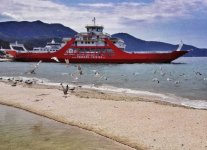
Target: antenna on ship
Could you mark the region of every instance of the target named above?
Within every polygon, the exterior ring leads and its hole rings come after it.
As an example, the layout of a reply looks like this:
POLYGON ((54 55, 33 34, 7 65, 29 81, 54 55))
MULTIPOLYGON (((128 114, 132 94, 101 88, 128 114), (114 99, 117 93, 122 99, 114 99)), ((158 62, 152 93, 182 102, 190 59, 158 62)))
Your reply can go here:
POLYGON ((94 24, 95 27, 95 25, 96 20, 95 16, 92 20, 94 24))

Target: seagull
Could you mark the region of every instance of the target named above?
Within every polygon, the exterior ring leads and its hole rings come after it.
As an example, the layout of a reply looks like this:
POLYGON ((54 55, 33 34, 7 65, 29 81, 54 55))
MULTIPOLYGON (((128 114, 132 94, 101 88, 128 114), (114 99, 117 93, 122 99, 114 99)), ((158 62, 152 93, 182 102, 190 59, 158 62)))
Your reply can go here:
POLYGON ((6 80, 11 81, 15 80, 13 79, 15 78, 9 78, 6 80))
POLYGON ((167 81, 172 81, 172 79, 171 78, 167 78, 167 81))
POLYGON ((79 75, 83 75, 83 73, 82 69, 80 65, 77 66, 78 72, 79 75))
POLYGON ((67 95, 69 87, 68 86, 67 84, 65 88, 61 82, 60 86, 61 85, 64 95, 67 95))
POLYGON ((30 80, 26 80, 25 83, 29 85, 30 85, 34 82, 30 80))
POLYGON ((185 76, 185 73, 183 73, 178 76, 185 76))
POLYGON ((174 82, 176 85, 182 83, 180 81, 176 81, 174 82))
POLYGON ((83 73, 81 69, 79 72, 79 75, 83 75, 83 73))
POLYGON ((200 75, 201 77, 202 73, 198 72, 196 72, 194 71, 196 75, 200 75))
POLYGON ((166 73, 162 71, 161 71, 160 75, 163 76, 165 76, 166 73))
POLYGON ((135 72, 134 71, 133 75, 136 76, 140 74, 141 73, 135 72))
POLYGON ((77 66, 78 70, 82 70, 81 66, 79 65, 77 66))
POLYGON ((57 62, 60 62, 57 57, 51 57, 51 59, 57 62))
POLYGON ((69 65, 69 59, 65 59, 65 63, 66 63, 68 67, 69 65))
POLYGON ((34 67, 34 68, 26 72, 26 74, 35 74, 35 70, 38 69, 38 68, 40 64, 41 62, 42 64, 42 60, 40 60, 34 67))
POLYGON ((96 71, 95 74, 96 77, 99 77, 100 75, 100 73, 96 71))
POLYGON ((109 80, 108 79, 104 74, 100 74, 97 70, 91 70, 94 72, 94 76, 97 78, 101 79, 104 78, 105 80, 109 80))
POLYGON ((155 82, 159 83, 160 82, 157 78, 153 78, 152 81, 155 82))
POLYGON ((17 81, 13 82, 14 83, 10 86, 14 86, 13 87, 17 85, 17 81))
POLYGON ((79 79, 76 73, 72 73, 71 76, 74 80, 78 80, 79 79))
POLYGON ((75 89, 75 87, 70 87, 69 89, 72 93, 75 89))

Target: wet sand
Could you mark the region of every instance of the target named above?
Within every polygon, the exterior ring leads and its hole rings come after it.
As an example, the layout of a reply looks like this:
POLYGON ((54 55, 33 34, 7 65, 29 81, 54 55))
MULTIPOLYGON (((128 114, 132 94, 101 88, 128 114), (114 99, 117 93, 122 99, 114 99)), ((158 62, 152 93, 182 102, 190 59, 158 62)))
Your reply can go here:
POLYGON ((167 150, 171 149, 176 150, 198 150, 207 150, 207 110, 202 110, 180 107, 156 102, 150 102, 148 101, 154 97, 141 96, 139 97, 131 95, 99 92, 94 90, 82 89, 76 89, 73 93, 69 93, 65 98, 62 91, 53 87, 41 86, 28 86, 23 84, 13 87, 8 83, 0 82, 0 103, 20 108, 61 122, 89 130, 134 148, 137 149, 147 149, 156 150, 158 149, 167 150))

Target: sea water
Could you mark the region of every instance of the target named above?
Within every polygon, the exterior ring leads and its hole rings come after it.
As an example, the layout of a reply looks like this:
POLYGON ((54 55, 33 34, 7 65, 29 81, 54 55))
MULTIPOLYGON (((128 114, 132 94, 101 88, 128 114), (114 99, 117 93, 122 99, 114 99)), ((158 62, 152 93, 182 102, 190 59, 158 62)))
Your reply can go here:
POLYGON ((137 91, 149 92, 159 94, 169 95, 179 97, 179 100, 192 100, 189 102, 185 102, 194 105, 204 105, 200 108, 207 108, 207 57, 182 57, 169 64, 80 64, 82 69, 83 75, 74 78, 77 73, 77 64, 71 64, 67 65, 63 63, 42 63, 36 71, 36 74, 24 74, 33 67, 37 63, 19 62, 4 62, 0 63, 0 76, 18 76, 34 78, 40 78, 46 81, 54 82, 58 83, 62 82, 67 83, 72 83, 84 85, 94 85, 97 87, 110 87, 117 88, 117 91, 121 89, 137 91))
POLYGON ((123 150, 132 149, 128 147, 96 134, 79 128, 63 124, 28 112, 18 109, 2 105, 0 105, 0 150, 21 150, 25 149, 46 150, 93 150, 123 150))

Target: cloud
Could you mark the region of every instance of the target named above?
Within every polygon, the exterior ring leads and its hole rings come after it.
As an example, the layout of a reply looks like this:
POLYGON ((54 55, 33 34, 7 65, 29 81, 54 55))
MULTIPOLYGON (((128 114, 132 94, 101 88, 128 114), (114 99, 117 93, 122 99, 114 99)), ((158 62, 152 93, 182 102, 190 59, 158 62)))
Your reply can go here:
POLYGON ((90 7, 100 8, 105 7, 111 7, 109 8, 114 7, 114 4, 112 3, 80 3, 78 4, 79 6, 90 7))
POLYGON ((81 22, 86 23, 94 17, 97 17, 97 19, 104 20, 100 22, 103 23, 110 24, 106 26, 122 26, 130 20, 134 22, 144 22, 148 23, 164 21, 166 20, 183 18, 184 19, 193 16, 193 12, 198 11, 205 12, 207 7, 207 0, 171 0, 173 1, 165 0, 155 0, 149 3, 140 2, 136 2, 102 3, 80 3, 76 5, 67 6, 63 4, 56 3, 50 0, 2 0, 0 7, 0 13, 3 16, 7 16, 16 20, 40 20, 48 22, 58 22, 63 23, 67 25, 71 24, 74 26, 81 22), (125 18, 126 22, 122 19, 125 18))
POLYGON ((145 2, 147 1, 142 0, 131 2, 133 1, 122 1, 118 0, 104 3, 97 0, 97 3, 87 3, 84 1, 80 1, 83 3, 72 4, 67 1, 67 5, 63 3, 56 3, 60 0, 1 0, 0 11, 0 21, 6 21, 13 20, 22 21, 26 20, 29 21, 40 20, 44 22, 51 23, 61 23, 74 29, 79 32, 83 30, 84 25, 92 23, 91 21, 93 17, 96 17, 97 23, 105 26, 106 32, 110 33, 123 32, 127 32, 135 34, 141 34, 145 33, 136 29, 140 29, 140 30, 149 28, 151 32, 151 28, 158 24, 160 26, 166 23, 170 24, 169 22, 175 23, 200 17, 206 18, 207 14, 207 0, 156 0, 145 2))
POLYGON ((0 21, 6 21, 10 20, 8 21, 14 20, 18 20, 18 17, 15 15, 11 14, 7 12, 2 12, 0 15, 0 21))

